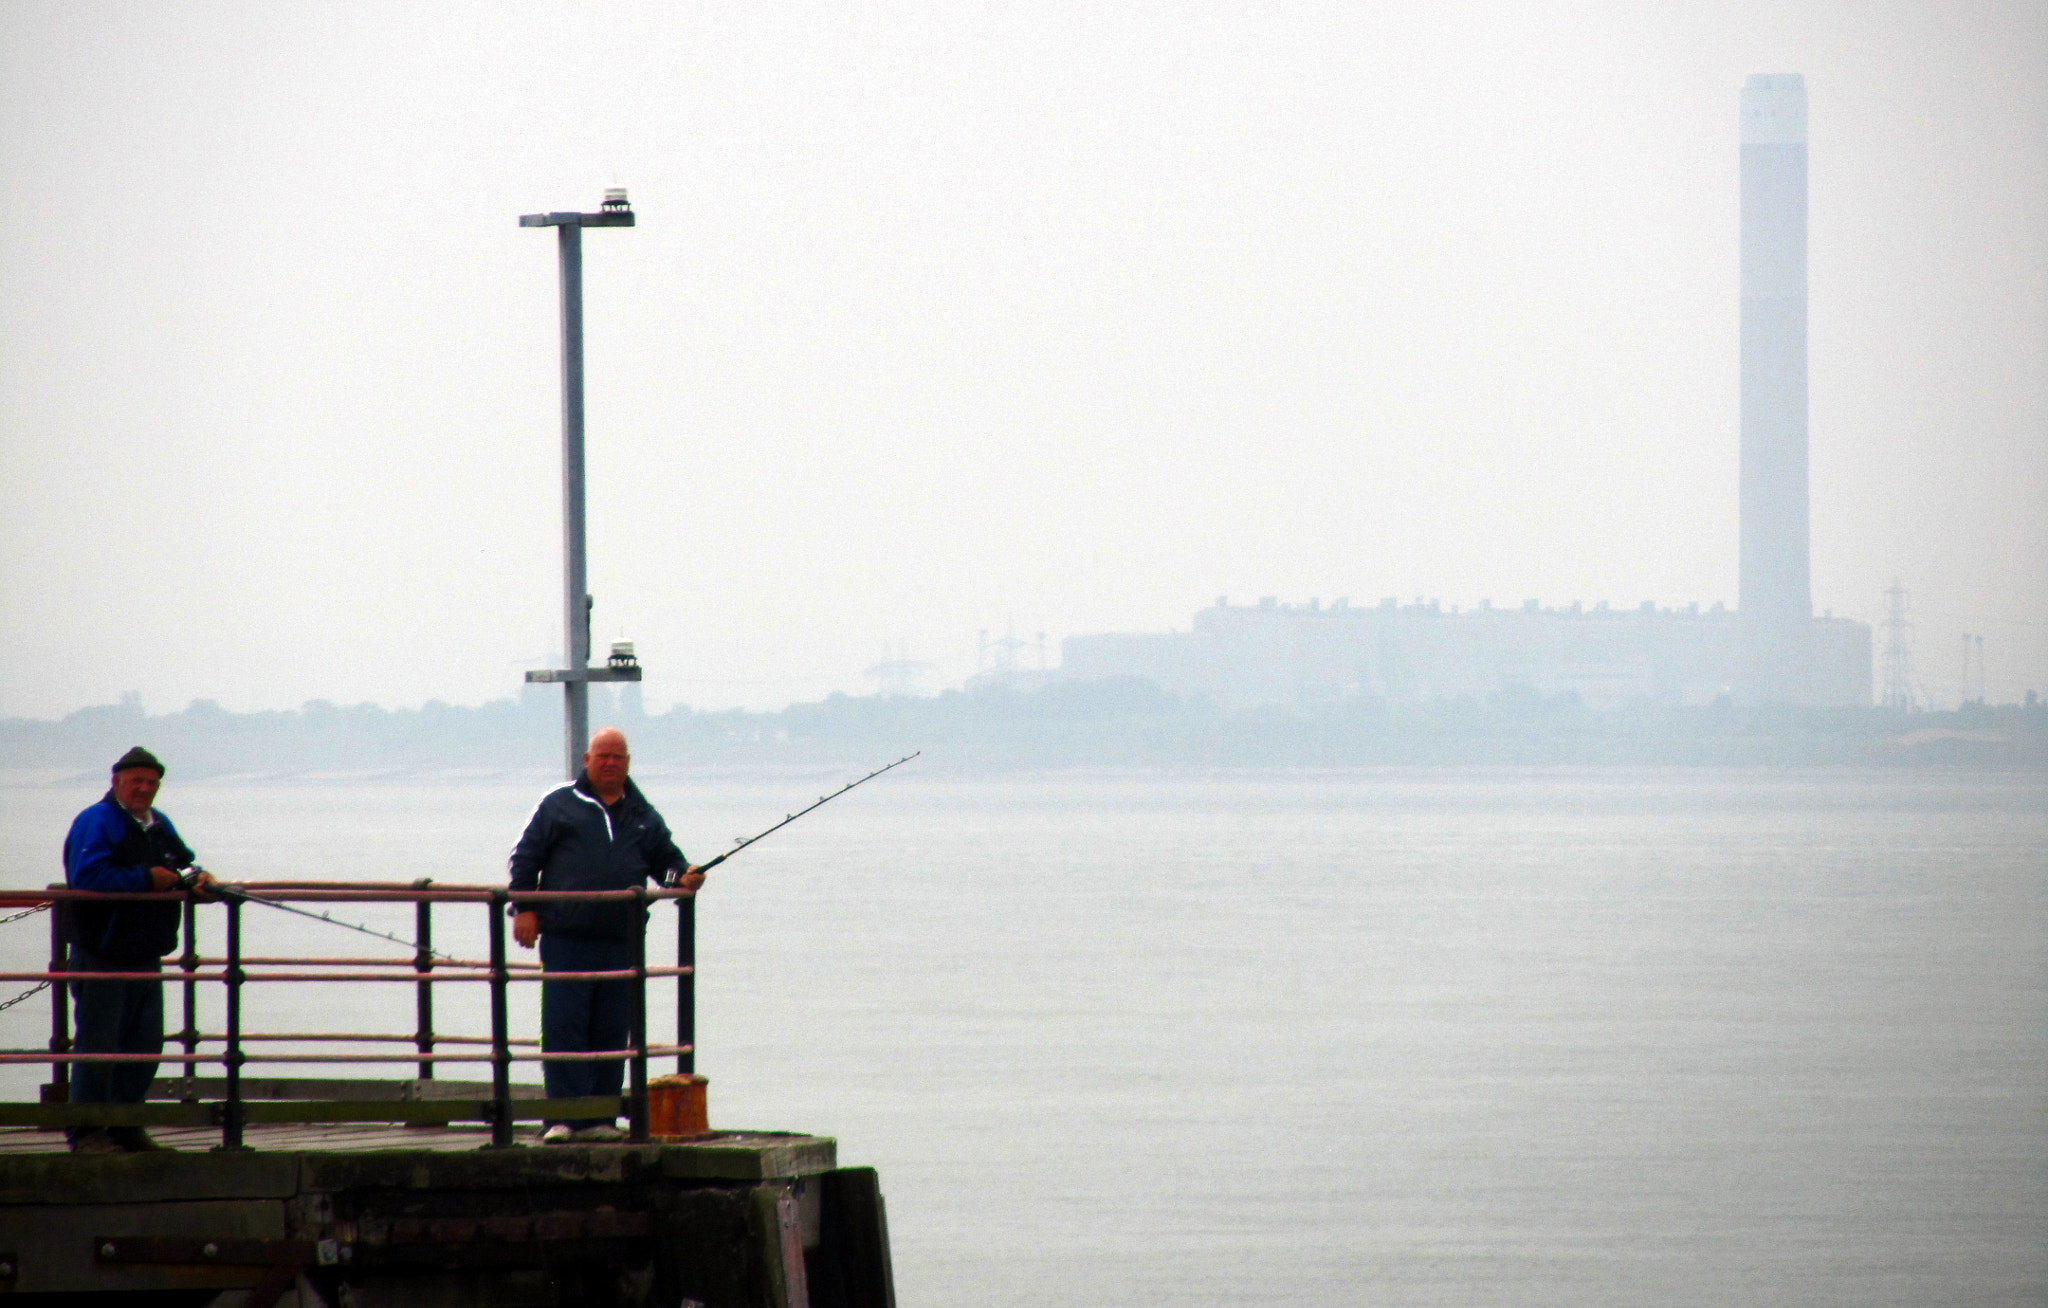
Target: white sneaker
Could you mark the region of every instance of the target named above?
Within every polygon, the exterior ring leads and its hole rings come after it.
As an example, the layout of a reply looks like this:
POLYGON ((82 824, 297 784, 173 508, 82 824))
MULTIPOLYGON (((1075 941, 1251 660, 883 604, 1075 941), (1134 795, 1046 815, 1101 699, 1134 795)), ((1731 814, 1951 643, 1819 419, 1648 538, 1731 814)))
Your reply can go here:
POLYGON ((625 1133, 613 1125, 598 1124, 576 1129, 569 1133, 567 1138, 577 1143, 602 1143, 622 1141, 627 1138, 625 1133))
POLYGON ((547 1127, 543 1132, 540 1138, 540 1142, 545 1145, 567 1144, 573 1137, 573 1131, 567 1124, 557 1123, 547 1127))

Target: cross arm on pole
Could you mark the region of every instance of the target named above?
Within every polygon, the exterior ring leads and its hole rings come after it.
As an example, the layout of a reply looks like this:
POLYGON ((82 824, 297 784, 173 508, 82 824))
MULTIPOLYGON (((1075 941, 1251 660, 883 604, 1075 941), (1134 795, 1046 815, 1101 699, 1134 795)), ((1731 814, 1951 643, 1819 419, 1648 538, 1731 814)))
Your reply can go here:
POLYGON ((601 667, 577 669, 546 669, 530 670, 525 673, 525 682, 530 683, 606 682, 638 682, 642 680, 642 669, 636 666, 630 667, 601 667))
POLYGON ((594 213, 562 212, 522 215, 519 219, 519 226, 532 228, 568 226, 589 227, 631 227, 636 225, 634 213, 628 209, 594 213))

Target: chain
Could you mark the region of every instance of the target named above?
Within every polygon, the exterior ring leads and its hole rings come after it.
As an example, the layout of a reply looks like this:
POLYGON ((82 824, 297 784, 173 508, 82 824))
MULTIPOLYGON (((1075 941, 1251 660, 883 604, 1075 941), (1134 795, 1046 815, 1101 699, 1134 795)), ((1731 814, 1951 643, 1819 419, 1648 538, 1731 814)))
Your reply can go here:
MULTIPOLYGON (((44 981, 10 999, 0 1003, 0 1013, 7 1010, 49 987, 53 983, 44 981)), ((45 903, 5 917, 0 917, 0 925, 23 919, 48 909, 50 905, 45 903)))
POLYGON ((12 998, 0 1003, 0 1013, 20 1003, 50 986, 51 981, 45 981, 12 998))

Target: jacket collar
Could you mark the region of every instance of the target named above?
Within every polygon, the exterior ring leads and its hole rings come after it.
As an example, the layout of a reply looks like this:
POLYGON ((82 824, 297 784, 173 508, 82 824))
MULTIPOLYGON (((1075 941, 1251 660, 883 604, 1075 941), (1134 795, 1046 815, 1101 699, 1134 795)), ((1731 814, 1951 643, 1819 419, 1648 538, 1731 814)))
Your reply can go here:
MULTIPOLYGON (((572 786, 583 796, 599 804, 603 803, 596 793, 586 771, 581 771, 572 786)), ((620 803, 625 806, 632 807, 644 804, 645 800, 629 776, 626 780, 624 790, 620 803)), ((110 801, 112 793, 110 789, 109 794, 110 801)))
POLYGON ((120 805, 116 799, 111 786, 103 797, 101 802, 139 829, 145 830, 149 829, 133 814, 120 805))

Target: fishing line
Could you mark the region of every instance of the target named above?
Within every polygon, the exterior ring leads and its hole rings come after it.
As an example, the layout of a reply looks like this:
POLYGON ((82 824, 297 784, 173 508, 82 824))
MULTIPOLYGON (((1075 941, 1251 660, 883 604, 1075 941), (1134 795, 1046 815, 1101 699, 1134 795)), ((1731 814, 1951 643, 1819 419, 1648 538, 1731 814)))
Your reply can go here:
MULTIPOLYGON (((209 889, 222 897, 242 902, 252 902, 391 942, 419 952, 419 947, 415 942, 357 923, 333 917, 329 912, 315 912, 272 900, 217 882, 209 889)), ((197 877, 206 870, 195 864, 179 877, 180 883, 185 889, 199 892, 197 877)), ((461 962, 455 956, 427 948, 426 953, 433 958, 452 963, 461 962)))

